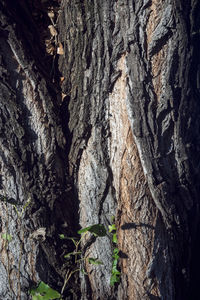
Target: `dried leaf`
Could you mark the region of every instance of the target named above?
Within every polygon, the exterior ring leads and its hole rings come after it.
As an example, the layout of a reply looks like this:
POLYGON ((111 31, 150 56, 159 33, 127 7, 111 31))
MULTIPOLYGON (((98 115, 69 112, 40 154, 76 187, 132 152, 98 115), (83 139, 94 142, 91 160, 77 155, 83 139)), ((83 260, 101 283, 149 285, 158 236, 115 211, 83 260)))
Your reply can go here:
POLYGON ((64 54, 64 50, 62 45, 60 41, 58 44, 57 50, 57 54, 62 55, 64 54))
POLYGON ((53 10, 49 10, 48 13, 49 18, 52 19, 53 19, 55 15, 53 10))
POLYGON ((64 98, 68 95, 63 93, 61 94, 62 100, 63 102, 64 98))
POLYGON ((53 37, 58 35, 57 31, 53 25, 49 25, 48 27, 50 31, 51 36, 53 36, 53 37))
POLYGON ((31 234, 30 237, 34 239, 41 239, 43 242, 46 238, 46 228, 44 227, 42 227, 38 229, 31 234))
POLYGON ((53 45, 51 40, 50 39, 46 39, 45 41, 46 51, 49 55, 54 55, 55 51, 55 49, 54 45, 53 45))

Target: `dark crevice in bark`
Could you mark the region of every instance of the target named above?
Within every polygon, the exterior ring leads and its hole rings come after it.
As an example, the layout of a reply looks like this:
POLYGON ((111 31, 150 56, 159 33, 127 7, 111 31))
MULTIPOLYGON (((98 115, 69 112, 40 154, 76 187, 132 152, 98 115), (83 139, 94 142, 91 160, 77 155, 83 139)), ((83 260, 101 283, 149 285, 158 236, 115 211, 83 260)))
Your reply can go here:
POLYGON ((5 30, 8 32, 13 23, 15 26, 15 32, 17 39, 23 41, 25 55, 29 61, 30 57, 31 59, 30 53, 33 53, 35 63, 41 72, 44 73, 48 77, 49 72, 48 71, 48 65, 50 71, 50 63, 46 63, 47 61, 45 55, 44 49, 39 41, 40 41, 40 37, 41 33, 38 29, 37 25, 36 25, 30 12, 27 7, 28 4, 27 1, 21 3, 18 1, 13 2, 11 1, 6 1, 6 5, 4 9, 4 0, 3 2, 2 11, 7 18, 7 24, 8 28, 5 30), (31 32, 30 30, 31 27, 31 32))

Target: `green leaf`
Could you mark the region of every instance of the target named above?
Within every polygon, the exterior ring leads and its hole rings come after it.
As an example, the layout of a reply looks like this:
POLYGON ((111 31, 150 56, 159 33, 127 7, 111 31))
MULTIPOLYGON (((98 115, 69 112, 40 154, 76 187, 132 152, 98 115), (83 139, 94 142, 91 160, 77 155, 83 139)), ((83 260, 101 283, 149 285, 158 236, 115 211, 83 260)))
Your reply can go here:
POLYGON ((45 300, 43 299, 47 300, 45 296, 42 296, 39 294, 35 295, 32 296, 32 300, 45 300))
POLYGON ((86 271, 85 272, 84 268, 81 268, 80 270, 82 274, 87 275, 88 275, 86 271))
POLYGON ((116 226, 117 225, 113 224, 108 226, 109 230, 109 232, 116 231, 116 226))
POLYGON ((38 296, 34 295, 32 295, 32 300, 39 300, 38 296))
POLYGON ((68 253, 65 255, 64 254, 64 258, 69 258, 70 256, 81 255, 82 252, 80 251, 76 252, 72 252, 68 253))
POLYGON ((106 236, 106 230, 104 226, 105 225, 99 224, 94 224, 96 225, 92 225, 82 229, 78 231, 78 234, 87 233, 85 232, 90 232, 96 236, 97 236, 101 237, 106 236))
POLYGON ((115 254, 119 254, 119 249, 118 248, 114 248, 113 253, 115 254))
POLYGON ((31 288, 29 292, 30 292, 30 295, 34 296, 36 292, 35 289, 36 288, 31 288))
POLYGON ((8 241, 9 243, 12 239, 12 236, 10 234, 6 233, 2 233, 2 237, 3 239, 8 241))
POLYGON ((118 260, 119 259, 119 255, 117 253, 112 256, 114 259, 114 260, 118 260))
POLYGON ((112 270, 112 274, 110 280, 110 285, 113 286, 115 285, 113 284, 120 282, 120 277, 121 273, 116 269, 117 270, 112 270))
POLYGON ((111 276, 110 281, 110 285, 112 286, 116 285, 114 284, 120 282, 120 274, 116 274, 114 272, 111 276))
POLYGON ((117 239, 117 234, 115 233, 114 232, 113 237, 112 239, 113 243, 117 244, 118 240, 117 239))
POLYGON ((99 260, 96 258, 88 258, 88 262, 91 264, 96 265, 103 265, 103 262, 99 260))
POLYGON ((113 265, 112 270, 112 274, 120 275, 120 273, 115 265, 114 267, 113 265))
POLYGON ((38 287, 31 289, 31 295, 33 296, 32 299, 35 300, 47 300, 56 299, 60 298, 61 295, 55 290, 50 287, 42 281, 41 281, 38 286, 38 287))
POLYGON ((115 285, 116 281, 116 277, 112 275, 110 279, 110 285, 113 286, 115 285))
POLYGON ((114 274, 120 274, 120 271, 118 271, 117 266, 118 265, 113 265, 112 268, 112 274, 116 273, 114 274))
POLYGON ((59 234, 60 239, 65 239, 65 235, 63 234, 59 234))
POLYGON ((91 227, 90 225, 89 227, 83 228, 76 233, 80 234, 88 232, 91 227))
POLYGON ((116 285, 114 284, 120 282, 120 278, 121 274, 119 270, 117 268, 119 258, 119 254, 120 250, 118 248, 114 248, 112 257, 114 258, 112 264, 112 272, 110 280, 110 285, 112 286, 116 285))
POLYGON ((118 262, 118 258, 116 259, 114 259, 112 264, 113 268, 117 266, 118 262))

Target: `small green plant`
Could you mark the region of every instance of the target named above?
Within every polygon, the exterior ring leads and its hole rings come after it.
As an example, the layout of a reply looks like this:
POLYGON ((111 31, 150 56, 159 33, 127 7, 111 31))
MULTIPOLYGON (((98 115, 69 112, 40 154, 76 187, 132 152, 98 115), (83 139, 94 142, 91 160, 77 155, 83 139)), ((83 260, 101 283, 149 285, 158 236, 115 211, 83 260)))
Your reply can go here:
MULTIPOLYGON (((74 251, 65 254, 64 258, 68 259, 74 257, 74 267, 72 270, 68 270, 65 277, 64 283, 62 289, 61 294, 63 294, 65 288, 69 280, 73 274, 80 271, 84 274, 86 275, 86 274, 85 270, 80 268, 80 265, 81 261, 86 261, 86 259, 86 257, 80 257, 82 256, 82 252, 80 248, 80 246, 81 242, 86 234, 86 233, 90 232, 92 234, 96 237, 103 237, 107 235, 104 225, 100 224, 95 224, 90 226, 89 226, 78 231, 78 234, 82 235, 80 239, 79 239, 71 237, 66 237, 62 234, 59 235, 60 239, 67 239, 72 241, 74 245, 74 251)), ((97 259, 99 258, 95 258, 91 257, 87 259, 87 260, 89 264, 97 265, 101 265, 104 263, 101 261, 97 259)))
POLYGON ((60 299, 61 295, 55 290, 50 287, 42 281, 41 281, 37 287, 36 288, 32 288, 30 291, 31 297, 32 295, 32 300, 47 300, 60 299))
POLYGON ((113 252, 113 256, 112 256, 113 258, 111 274, 110 283, 111 286, 114 286, 115 284, 120 282, 120 279, 121 273, 117 268, 119 257, 119 250, 118 248, 114 248, 113 252))
POLYGON ((121 282, 120 281, 121 272, 117 269, 119 258, 119 249, 116 247, 118 242, 117 238, 116 225, 114 223, 114 216, 112 219, 113 224, 111 225, 109 225, 109 231, 112 235, 112 241, 114 246, 113 253, 112 258, 113 256, 112 268, 111 272, 110 285, 113 286, 117 283, 121 282))
MULTIPOLYGON (((41 281, 37 287, 30 290, 30 294, 32 295, 32 300, 42 300, 61 299, 66 286, 68 282, 74 273, 81 271, 83 274, 87 275, 84 269, 81 269, 81 261, 86 261, 90 264, 95 265, 103 265, 103 262, 97 258, 89 257, 90 258, 82 257, 83 253, 80 247, 82 241, 85 235, 89 232, 96 237, 103 237, 107 235, 106 228, 101 224, 95 224, 81 229, 77 232, 82 236, 79 239, 74 237, 67 237, 63 234, 59 235, 60 239, 64 239, 71 240, 74 246, 74 250, 64 255, 64 259, 74 259, 73 269, 68 269, 66 273, 64 283, 62 288, 61 293, 59 293, 53 289, 43 282, 41 281)), ((116 247, 114 247, 112 258, 113 256, 112 268, 111 272, 110 285, 113 286, 120 281, 120 272, 117 268, 119 257, 119 249, 116 247)), ((116 226, 113 224, 109 226, 108 230, 112 235, 112 243, 116 246, 117 242, 116 226)))

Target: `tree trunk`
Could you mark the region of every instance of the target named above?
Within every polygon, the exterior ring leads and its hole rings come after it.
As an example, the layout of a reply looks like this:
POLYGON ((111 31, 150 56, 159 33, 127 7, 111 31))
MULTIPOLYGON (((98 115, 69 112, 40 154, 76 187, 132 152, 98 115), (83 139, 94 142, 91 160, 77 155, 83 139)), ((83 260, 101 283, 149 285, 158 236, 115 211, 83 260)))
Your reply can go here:
POLYGON ((59 235, 75 236, 78 228, 100 223, 107 227, 112 223, 111 218, 115 216, 120 254, 119 266, 122 280, 112 288, 110 284, 114 245, 112 241, 112 233, 97 239, 87 234, 82 243, 83 257, 94 257, 102 261, 103 265, 96 266, 83 263, 88 276, 75 273, 64 289, 63 299, 181 299, 196 299, 195 294, 198 290, 200 261, 199 257, 200 247, 199 239, 200 145, 199 133, 200 119, 200 106, 199 102, 200 74, 199 35, 200 5, 197 0, 189 1, 142 1, 118 0, 102 1, 94 0, 32 1, 14 1, 2 0, 0 6, 1 37, 0 50, 1 106, 0 149, 1 185, 1 230, 0 299, 29 299, 28 292, 33 283, 37 284, 41 280, 60 292, 69 269, 73 267, 71 261, 66 261, 63 256, 74 248, 70 240, 60 240, 59 235))
POLYGON ((64 247, 72 247, 63 244, 59 237, 61 233, 71 235, 78 226, 77 202, 73 192, 73 185, 68 175, 67 144, 60 117, 61 107, 61 92, 58 85, 52 83, 52 78, 50 74, 52 66, 51 57, 46 57, 44 45, 44 38, 48 39, 48 24, 46 6, 32 1, 4 1, 0 4, 1 12, 1 40, 0 44, 1 60, 1 105, 0 109, 1 119, 1 146, 0 150, 1 164, 1 196, 1 213, 2 226, 1 245, 1 259, 0 272, 1 276, 0 293, 0 299, 29 299, 28 292, 32 286, 41 280, 60 291, 66 271, 66 265, 63 255, 64 247), (4 239, 7 232, 13 238, 9 243, 4 239))

